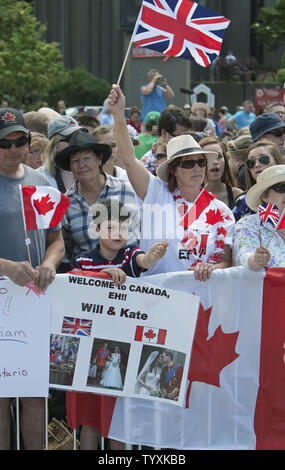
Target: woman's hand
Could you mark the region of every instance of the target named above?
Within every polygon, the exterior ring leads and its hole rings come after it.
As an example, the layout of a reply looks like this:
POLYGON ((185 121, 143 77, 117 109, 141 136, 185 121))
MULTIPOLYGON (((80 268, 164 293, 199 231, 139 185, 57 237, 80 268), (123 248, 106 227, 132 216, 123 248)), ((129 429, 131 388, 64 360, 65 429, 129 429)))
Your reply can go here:
POLYGON ((108 104, 110 113, 114 115, 124 113, 125 107, 125 97, 122 92, 119 85, 113 84, 110 92, 108 98, 107 102, 108 104))
POLYGON ((213 264, 209 263, 200 262, 193 268, 189 268, 188 270, 192 271, 193 269, 194 273, 195 280, 204 281, 208 280, 210 277, 213 270, 215 269, 213 264))
POLYGON ((269 261, 271 257, 271 255, 270 251, 266 248, 261 246, 262 247, 257 247, 255 253, 249 256, 248 260, 248 264, 251 269, 258 270, 267 267, 269 261))

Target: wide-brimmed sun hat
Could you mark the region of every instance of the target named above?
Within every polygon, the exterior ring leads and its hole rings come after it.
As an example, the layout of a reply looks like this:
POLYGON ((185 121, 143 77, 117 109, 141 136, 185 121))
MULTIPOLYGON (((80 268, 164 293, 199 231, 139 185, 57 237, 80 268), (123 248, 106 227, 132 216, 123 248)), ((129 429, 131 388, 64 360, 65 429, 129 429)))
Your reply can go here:
POLYGON ((263 193, 272 186, 276 184, 276 183, 285 182, 285 165, 274 165, 274 166, 267 168, 258 175, 256 182, 256 184, 251 187, 248 191, 246 198, 246 203, 253 211, 257 211, 258 206, 262 202, 261 198, 263 193))
POLYGON ((82 130, 79 130, 73 134, 69 141, 69 146, 64 149, 55 155, 55 162, 57 166, 65 170, 70 170, 70 159, 71 155, 83 150, 88 150, 90 149, 97 153, 102 153, 102 161, 101 165, 104 165, 111 155, 112 153, 112 149, 110 145, 104 144, 99 143, 96 136, 82 130))
POLYGON ((184 134, 179 136, 171 138, 167 145, 167 160, 160 165, 157 170, 158 177, 162 180, 166 182, 167 181, 168 169, 169 164, 178 158, 188 155, 196 155, 201 154, 206 156, 208 165, 211 166, 217 157, 217 152, 205 151, 199 144, 190 134, 184 134))

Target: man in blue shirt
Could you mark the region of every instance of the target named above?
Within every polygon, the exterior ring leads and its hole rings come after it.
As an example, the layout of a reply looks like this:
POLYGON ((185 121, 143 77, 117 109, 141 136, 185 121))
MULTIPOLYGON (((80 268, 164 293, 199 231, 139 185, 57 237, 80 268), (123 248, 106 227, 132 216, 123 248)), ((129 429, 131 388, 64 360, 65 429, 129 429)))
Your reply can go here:
POLYGON ((148 80, 148 84, 141 87, 140 92, 142 104, 142 110, 141 119, 142 123, 149 111, 157 111, 161 113, 166 107, 165 98, 174 98, 174 93, 167 83, 166 78, 161 75, 156 69, 151 69, 147 75, 148 80))
POLYGON ((243 110, 239 111, 229 118, 227 122, 231 130, 237 133, 241 128, 249 126, 251 123, 256 117, 255 113, 253 112, 254 110, 254 106, 252 101, 248 100, 247 100, 243 102, 243 110))

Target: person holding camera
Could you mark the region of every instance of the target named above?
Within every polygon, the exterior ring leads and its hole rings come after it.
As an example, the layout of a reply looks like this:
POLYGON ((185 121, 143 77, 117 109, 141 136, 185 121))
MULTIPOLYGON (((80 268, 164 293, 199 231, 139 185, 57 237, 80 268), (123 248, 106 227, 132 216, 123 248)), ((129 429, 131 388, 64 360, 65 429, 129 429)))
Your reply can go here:
POLYGON ((151 111, 157 111, 161 113, 166 107, 165 98, 174 98, 174 92, 167 83, 166 78, 161 75, 159 71, 155 69, 150 69, 147 75, 148 82, 147 85, 142 86, 140 90, 142 105, 141 121, 144 122, 146 115, 151 111))

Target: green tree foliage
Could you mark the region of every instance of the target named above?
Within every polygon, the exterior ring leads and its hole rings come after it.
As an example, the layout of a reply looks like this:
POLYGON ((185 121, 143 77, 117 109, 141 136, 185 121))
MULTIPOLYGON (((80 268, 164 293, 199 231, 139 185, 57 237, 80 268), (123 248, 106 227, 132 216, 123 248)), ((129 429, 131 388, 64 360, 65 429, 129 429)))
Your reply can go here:
POLYGON ((285 43, 285 0, 276 0, 275 4, 271 7, 265 7, 261 8, 258 18, 258 22, 252 25, 252 28, 256 31, 258 39, 268 47, 268 48, 273 49, 285 43))
POLYGON ((106 99, 110 91, 111 87, 106 81, 95 76, 82 67, 78 67, 70 70, 66 70, 64 74, 57 80, 57 84, 51 90, 48 97, 48 102, 50 106, 55 107, 57 101, 61 99, 65 101, 67 107, 81 105, 102 105, 104 100, 106 99))
POLYGON ((63 65, 61 55, 58 44, 54 43, 48 43, 42 39, 45 30, 45 26, 40 24, 35 17, 33 7, 28 3, 23 1, 9 0, 0 0, 0 68, 1 72, 0 89, 0 96, 10 96, 10 103, 14 106, 22 106, 27 110, 32 108, 35 104, 45 99, 50 88, 55 85, 58 78, 63 72, 63 65))

